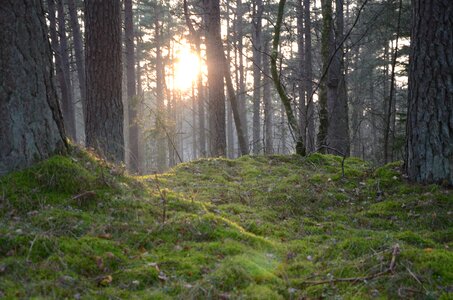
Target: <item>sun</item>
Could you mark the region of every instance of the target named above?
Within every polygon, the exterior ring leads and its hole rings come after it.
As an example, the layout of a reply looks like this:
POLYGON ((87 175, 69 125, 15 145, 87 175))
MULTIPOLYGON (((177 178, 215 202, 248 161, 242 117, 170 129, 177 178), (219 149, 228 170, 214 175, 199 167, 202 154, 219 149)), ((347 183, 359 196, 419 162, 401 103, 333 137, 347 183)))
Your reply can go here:
POLYGON ((177 56, 176 62, 174 67, 175 69, 175 77, 174 88, 178 89, 183 91, 191 88, 193 83, 196 79, 200 68, 199 64, 199 60, 196 54, 191 51, 189 46, 183 44, 182 46, 176 54, 177 56))

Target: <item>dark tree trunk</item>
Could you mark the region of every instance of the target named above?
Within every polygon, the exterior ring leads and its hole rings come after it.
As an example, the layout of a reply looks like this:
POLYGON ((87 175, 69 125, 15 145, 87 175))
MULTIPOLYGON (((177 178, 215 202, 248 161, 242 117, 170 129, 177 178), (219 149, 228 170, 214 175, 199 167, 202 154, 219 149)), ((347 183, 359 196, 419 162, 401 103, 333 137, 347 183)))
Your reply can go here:
POLYGON ((47 158, 55 153, 64 151, 66 146, 63 122, 53 82, 53 69, 45 19, 41 0, 9 0, 1 2, 0 11, 0 109, 2 113, 0 120, 0 175, 29 166, 37 161, 47 158))
POLYGON ((73 131, 72 132, 74 123, 72 123, 73 117, 71 117, 71 112, 70 112, 72 104, 68 82, 67 74, 65 74, 65 69, 63 59, 62 48, 60 45, 57 28, 55 0, 48 0, 49 20, 51 42, 51 46, 55 56, 55 61, 56 73, 58 81, 58 84, 61 95, 61 107, 66 130, 71 138, 74 138, 73 131))
POLYGON ((84 114, 86 114, 86 91, 85 68, 84 58, 83 43, 82 36, 80 31, 80 27, 77 14, 77 9, 75 4, 75 0, 68 0, 68 4, 70 20, 73 38, 76 65, 81 98, 82 105, 84 114))
POLYGON ((299 70, 297 75, 298 79, 298 84, 297 82, 299 100, 298 103, 299 120, 300 134, 305 142, 306 138, 307 123, 306 112, 306 85, 304 79, 306 75, 305 65, 304 26, 303 9, 303 5, 302 0, 298 0, 296 9, 297 13, 297 38, 298 50, 297 57, 299 70))
POLYGON ((220 15, 220 11, 219 0, 211 0, 206 6, 207 10, 206 19, 206 51, 208 72, 209 101, 208 106, 209 112, 210 146, 211 155, 215 157, 226 155, 225 109, 225 104, 224 83, 223 79, 224 75, 224 70, 222 67, 224 58, 223 47, 221 38, 220 15))
POLYGON ((87 103, 87 113, 85 117, 86 143, 88 147, 92 147, 107 159, 116 162, 122 162, 124 157, 123 116, 122 93, 121 30, 121 6, 119 0, 85 0, 85 48, 87 103))
POLYGON ((413 9, 412 24, 409 81, 408 115, 407 126, 407 148, 406 169, 410 179, 417 182, 428 183, 438 182, 453 185, 453 29, 453 2, 449 0, 426 1, 422 0, 412 0, 413 9))
POLYGON ((329 47, 329 59, 333 56, 327 75, 327 95, 328 117, 328 123, 327 140, 328 152, 336 155, 349 156, 350 149, 349 130, 348 108, 346 84, 344 69, 344 54, 342 45, 344 36, 343 32, 344 28, 343 0, 336 0, 336 14, 335 39, 331 39, 329 47))
POLYGON ((391 124, 392 120, 395 115, 393 112, 393 108, 395 108, 394 89, 395 91, 395 70, 397 61, 398 53, 398 45, 400 33, 400 28, 402 8, 402 0, 400 0, 399 3, 398 18, 395 44, 394 51, 392 59, 391 76, 390 83, 390 91, 387 103, 387 109, 385 117, 384 140, 384 160, 387 164, 390 158, 393 158, 393 134, 391 134, 391 130, 394 132, 394 125, 393 130, 391 124))
POLYGON ((314 114, 313 91, 313 82, 312 59, 312 53, 311 28, 310 5, 310 0, 303 0, 304 4, 304 22, 305 44, 305 63, 304 67, 305 71, 305 89, 307 94, 306 113, 306 139, 305 141, 307 152, 308 153, 314 152, 316 147, 315 142, 315 118, 314 114))
POLYGON ((327 145, 328 117, 328 111, 327 107, 328 97, 327 75, 330 56, 330 46, 333 42, 332 21, 332 0, 321 0, 322 6, 322 14, 323 20, 322 25, 321 48, 322 67, 323 76, 320 80, 319 97, 318 103, 319 107, 319 127, 317 141, 318 147, 321 152, 326 152, 326 148, 322 148, 327 145))
POLYGON ((243 7, 242 0, 237 0, 236 5, 237 9, 236 16, 237 17, 236 24, 237 50, 239 58, 239 77, 238 94, 238 98, 239 110, 241 118, 241 124, 243 124, 243 130, 245 139, 248 143, 249 138, 248 121, 247 115, 246 90, 245 84, 244 63, 244 52, 243 39, 244 35, 243 30, 243 19, 244 11, 243 7))
POLYGON ((66 105, 63 110, 64 119, 67 125, 66 130, 67 134, 76 142, 76 132, 75 109, 75 105, 73 99, 73 90, 71 81, 70 76, 70 69, 69 54, 68 43, 66 33, 66 29, 65 14, 63 0, 57 0, 58 20, 58 32, 60 40, 59 49, 61 57, 63 76, 67 90, 67 100, 66 105))
POLYGON ((270 78, 270 62, 269 45, 270 41, 269 37, 265 36, 263 46, 263 63, 264 82, 263 91, 264 117, 265 145, 264 150, 265 154, 273 154, 274 149, 273 144, 273 112, 272 101, 271 88, 272 82, 270 78))
POLYGON ((261 84, 262 52, 262 25, 263 5, 262 0, 254 0, 252 4, 253 9, 252 20, 253 29, 252 30, 253 66, 253 139, 253 154, 258 154, 261 150, 262 147, 261 142, 260 108, 261 104, 261 84))
MULTIPOLYGON (((164 101, 165 68, 162 55, 162 31, 160 23, 156 17, 155 22, 155 35, 156 45, 155 49, 156 53, 156 106, 157 108, 155 116, 156 121, 155 124, 156 131, 157 151, 157 167, 160 172, 164 171, 167 165, 165 142, 166 120, 166 113, 164 105, 164 101)), ((170 100, 167 105, 170 106, 170 100)))
POLYGON ((132 0, 124 0, 125 13, 124 11, 125 19, 125 35, 126 57, 127 94, 128 102, 128 109, 129 125, 128 129, 129 133, 129 168, 131 172, 138 173, 139 171, 139 165, 138 154, 139 150, 138 139, 137 109, 138 103, 138 98, 136 94, 135 64, 134 37, 134 29, 132 5, 132 0))

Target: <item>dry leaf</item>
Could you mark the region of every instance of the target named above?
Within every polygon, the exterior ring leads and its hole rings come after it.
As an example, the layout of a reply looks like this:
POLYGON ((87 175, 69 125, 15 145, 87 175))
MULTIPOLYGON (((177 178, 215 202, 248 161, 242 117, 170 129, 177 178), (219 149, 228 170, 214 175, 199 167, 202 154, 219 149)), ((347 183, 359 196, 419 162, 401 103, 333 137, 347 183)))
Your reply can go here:
POLYGON ((101 277, 98 284, 102 286, 106 286, 110 284, 111 283, 113 279, 111 275, 109 275, 101 277))
POLYGON ((103 233, 105 234, 100 234, 99 233, 98 238, 107 239, 111 239, 112 237, 112 235, 108 233, 103 233))

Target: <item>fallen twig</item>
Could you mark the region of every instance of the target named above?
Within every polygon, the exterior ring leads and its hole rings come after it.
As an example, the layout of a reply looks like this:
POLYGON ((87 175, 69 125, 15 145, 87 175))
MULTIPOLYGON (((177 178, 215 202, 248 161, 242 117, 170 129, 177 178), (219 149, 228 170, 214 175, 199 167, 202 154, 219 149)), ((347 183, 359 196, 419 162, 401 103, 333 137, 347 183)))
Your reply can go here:
POLYGON ((392 256, 392 258, 388 268, 386 270, 367 276, 362 277, 344 278, 333 278, 328 280, 314 281, 306 281, 301 284, 310 285, 318 285, 330 283, 345 282, 349 282, 354 283, 366 281, 379 277, 386 275, 390 273, 394 273, 394 269, 396 264, 396 259, 400 251, 400 249, 399 244, 395 244, 393 247, 392 256))

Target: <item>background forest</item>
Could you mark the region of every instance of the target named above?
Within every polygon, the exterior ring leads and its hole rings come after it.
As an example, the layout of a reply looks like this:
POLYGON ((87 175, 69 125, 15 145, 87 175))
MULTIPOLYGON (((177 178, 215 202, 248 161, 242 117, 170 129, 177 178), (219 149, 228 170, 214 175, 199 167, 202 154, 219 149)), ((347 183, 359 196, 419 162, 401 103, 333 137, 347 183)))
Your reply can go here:
MULTIPOLYGON (((165 170, 178 163, 201 157, 223 155, 232 158, 249 152, 255 154, 290 153, 295 151, 293 137, 297 135, 288 124, 285 109, 274 86, 270 69, 272 42, 278 7, 277 1, 220 1, 220 16, 209 10, 207 1, 145 1, 126 1, 122 19, 123 58, 122 101, 124 108, 124 144, 126 164, 131 171, 144 174, 165 170), (210 18, 220 18, 222 51, 225 55, 231 89, 215 105, 209 103, 206 50, 210 39, 217 42, 206 28, 210 18), (235 96, 247 152, 241 152, 230 98, 235 96), (225 120, 218 116, 224 109, 225 120), (216 128, 215 117, 221 124, 216 128), (219 152, 214 144, 221 144, 219 152)), ((407 89, 407 73, 410 26, 410 1, 337 1, 332 9, 332 1, 324 1, 324 12, 320 1, 300 1, 287 1, 282 26, 277 66, 282 84, 290 100, 292 109, 303 133, 307 153, 319 150, 345 156, 352 155, 379 164, 403 158, 404 151, 407 89), (338 108, 327 109, 327 87, 322 83, 341 76, 344 90, 338 108), (332 120, 328 131, 340 136, 331 139, 330 148, 321 148, 328 129, 320 119, 327 117, 332 120), (335 51, 335 60, 330 58, 335 51)), ((83 33, 85 26, 83 16, 84 8, 81 1, 57 1, 49 0, 46 7, 58 86, 67 132, 74 142, 85 144, 84 116, 85 68, 83 33)), ((218 89, 225 89, 222 78, 218 89)), ((218 69, 222 60, 213 62, 218 69)), ((104 72, 111 72, 106 65, 104 72)))

